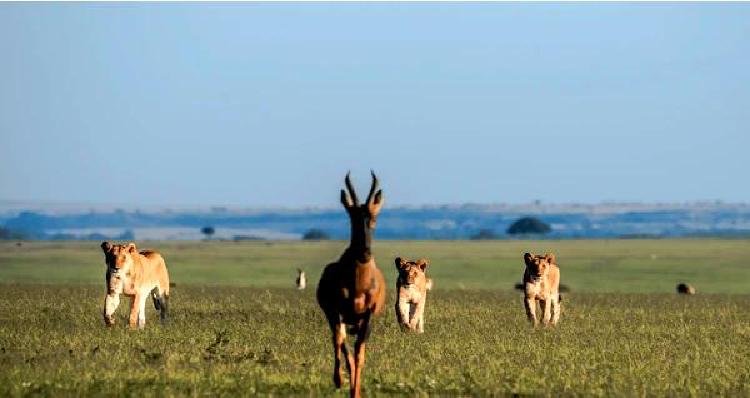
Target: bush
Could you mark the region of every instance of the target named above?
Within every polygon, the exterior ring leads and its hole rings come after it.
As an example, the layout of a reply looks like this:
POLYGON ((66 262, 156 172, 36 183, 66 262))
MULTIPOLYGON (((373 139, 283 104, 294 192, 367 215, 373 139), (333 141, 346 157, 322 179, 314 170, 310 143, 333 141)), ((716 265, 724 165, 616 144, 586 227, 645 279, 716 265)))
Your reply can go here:
POLYGON ((326 240, 330 239, 330 236, 324 231, 320 229, 314 228, 305 232, 302 238, 304 240, 326 240))
POLYGON ((536 218, 532 217, 523 217, 516 221, 507 229, 507 233, 512 235, 519 234, 543 234, 547 233, 551 231, 551 227, 547 224, 536 218))
POLYGON ((206 234, 206 239, 210 239, 211 237, 215 232, 215 231, 214 227, 208 226, 201 228, 201 234, 202 232, 205 236, 206 234))
POLYGON ((497 238, 494 232, 490 229, 480 229, 478 233, 469 237, 472 240, 490 240, 495 239, 497 238))

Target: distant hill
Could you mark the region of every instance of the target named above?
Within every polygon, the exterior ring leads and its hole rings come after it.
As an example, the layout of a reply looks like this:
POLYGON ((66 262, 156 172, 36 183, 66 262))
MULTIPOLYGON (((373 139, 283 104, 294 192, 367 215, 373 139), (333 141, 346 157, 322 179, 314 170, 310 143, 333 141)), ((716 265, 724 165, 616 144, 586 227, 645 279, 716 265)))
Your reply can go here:
MULTIPOLYGON (((552 227, 544 239, 719 236, 750 236, 750 205, 715 202, 699 202, 682 204, 640 204, 636 203, 570 204, 481 205, 477 204, 387 208, 380 214, 376 236, 382 239, 467 239, 481 230, 492 231, 498 239, 511 239, 506 233, 507 227, 522 216, 534 216, 552 227)), ((25 208, 19 203, 4 207, 0 201, 0 225, 11 231, 20 231, 34 239, 202 239, 201 228, 208 226, 215 227, 214 239, 300 239, 305 232, 314 228, 322 230, 333 239, 348 239, 349 225, 345 212, 338 208, 323 209, 265 210, 214 208, 207 210, 130 210, 97 208, 93 210, 71 206, 62 207, 31 205, 25 208)))

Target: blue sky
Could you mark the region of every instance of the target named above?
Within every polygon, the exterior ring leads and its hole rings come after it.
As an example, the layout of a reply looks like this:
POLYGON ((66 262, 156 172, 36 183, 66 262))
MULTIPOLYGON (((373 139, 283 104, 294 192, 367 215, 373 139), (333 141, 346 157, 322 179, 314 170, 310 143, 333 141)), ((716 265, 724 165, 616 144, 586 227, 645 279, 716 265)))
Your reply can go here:
POLYGON ((605 200, 678 202, 697 200, 750 201, 750 15, 750 4, 435 3, 173 4, 3 4, 0 12, 0 199, 12 199, 135 205, 209 205, 293 207, 336 205, 344 174, 351 168, 355 183, 365 192, 370 168, 377 170, 389 204, 544 202, 597 202, 605 200))

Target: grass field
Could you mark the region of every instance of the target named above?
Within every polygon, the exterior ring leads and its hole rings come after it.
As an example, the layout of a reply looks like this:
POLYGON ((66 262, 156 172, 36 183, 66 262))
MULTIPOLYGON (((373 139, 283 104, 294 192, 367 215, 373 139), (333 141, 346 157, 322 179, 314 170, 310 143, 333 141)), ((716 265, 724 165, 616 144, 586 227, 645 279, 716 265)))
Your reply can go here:
MULTIPOLYGON (((368 350, 363 394, 390 395, 676 396, 750 396, 750 285, 750 242, 738 240, 660 240, 648 241, 377 242, 374 253, 389 281, 388 312, 377 320, 368 350), (523 271, 521 255, 526 251, 555 251, 561 264, 563 282, 573 290, 564 297, 561 323, 558 328, 533 330, 526 323, 519 293, 510 290, 523 271), (391 261, 396 255, 429 257, 436 288, 427 301, 425 335, 402 334, 395 323, 392 282, 396 273, 391 261), (681 280, 695 284, 700 294, 689 297, 674 295, 674 285, 681 280)), ((132 396, 299 395, 327 396, 332 394, 330 335, 314 299, 314 290, 321 267, 338 256, 345 242, 289 243, 158 242, 142 245, 163 251, 174 281, 171 323, 165 328, 155 322, 156 312, 149 308, 146 330, 130 331, 120 324, 113 329, 104 328, 100 313, 104 290, 104 264, 98 243, 0 243, 0 389, 0 396, 128 395, 132 396), (308 271, 310 287, 302 293, 291 289, 297 266, 308 271)), ((126 305, 121 305, 118 321, 124 319, 126 305)))
MULTIPOLYGON (((427 257, 432 261, 428 271, 440 289, 476 289, 509 290, 521 278, 524 267, 522 257, 524 252, 554 252, 562 269, 562 282, 579 292, 672 293, 677 282, 688 281, 705 293, 750 293, 750 240, 581 240, 572 241, 375 241, 374 252, 379 265, 392 286, 396 273, 393 261, 396 256, 427 257)), ((138 247, 158 249, 165 256, 172 280, 179 284, 288 288, 292 286, 298 266, 306 271, 311 282, 316 282, 324 265, 337 259, 348 243, 339 241, 317 242, 172 242, 142 242, 138 247)), ((0 243, 0 281, 7 283, 80 284, 103 284, 104 272, 103 255, 98 242, 34 242, 16 246, 15 242, 0 243)))

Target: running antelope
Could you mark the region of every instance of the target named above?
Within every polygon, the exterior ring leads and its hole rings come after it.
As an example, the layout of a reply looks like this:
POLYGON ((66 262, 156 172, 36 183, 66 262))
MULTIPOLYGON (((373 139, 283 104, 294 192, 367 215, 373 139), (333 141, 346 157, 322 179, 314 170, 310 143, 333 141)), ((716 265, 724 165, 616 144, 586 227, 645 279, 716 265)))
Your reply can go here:
POLYGON ((317 291, 317 300, 326 317, 332 332, 334 353, 334 365, 333 380, 337 389, 341 387, 343 377, 341 366, 342 354, 346 363, 350 378, 350 397, 360 397, 361 376, 365 361, 365 344, 371 329, 371 316, 381 314, 385 306, 385 283, 383 275, 377 267, 371 251, 371 241, 377 218, 383 203, 382 190, 378 190, 378 180, 373 172, 371 188, 365 204, 360 204, 347 172, 345 180, 347 191, 341 189, 341 202, 349 215, 351 226, 351 240, 349 246, 337 261, 326 266, 321 276, 317 291), (350 333, 356 335, 356 341, 354 347, 355 357, 351 356, 346 345, 347 325, 350 333))

